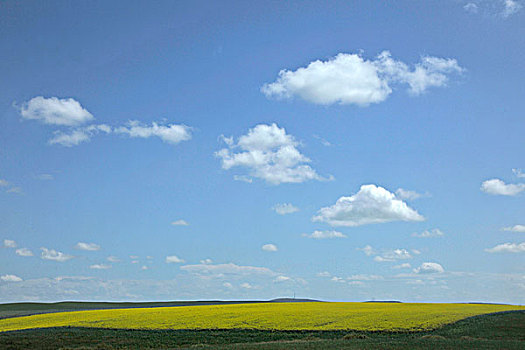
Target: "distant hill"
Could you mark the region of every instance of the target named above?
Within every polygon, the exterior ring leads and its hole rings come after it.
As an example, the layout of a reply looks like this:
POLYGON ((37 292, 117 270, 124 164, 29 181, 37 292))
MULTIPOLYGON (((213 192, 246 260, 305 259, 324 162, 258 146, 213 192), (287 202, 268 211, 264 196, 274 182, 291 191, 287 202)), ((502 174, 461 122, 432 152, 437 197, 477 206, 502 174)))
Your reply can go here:
POLYGON ((283 302, 320 302, 320 300, 309 299, 291 298, 277 298, 269 301, 270 302, 278 302, 276 303, 283 302))

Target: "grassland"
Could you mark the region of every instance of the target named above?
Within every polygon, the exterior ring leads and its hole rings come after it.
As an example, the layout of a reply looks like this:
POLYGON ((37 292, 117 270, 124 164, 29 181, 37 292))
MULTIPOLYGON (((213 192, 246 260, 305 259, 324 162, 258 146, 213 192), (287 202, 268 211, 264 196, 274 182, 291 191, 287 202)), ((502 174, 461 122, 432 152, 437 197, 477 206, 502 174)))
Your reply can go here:
POLYGON ((195 306, 143 308, 65 312, 0 319, 0 332, 37 328, 64 327, 110 328, 114 329, 189 330, 222 329, 227 330, 240 329, 263 330, 288 330, 319 331, 326 330, 389 331, 417 331, 435 329, 449 323, 476 315, 513 310, 525 310, 523 306, 480 304, 428 304, 406 303, 332 303, 311 302, 307 303, 275 303, 195 306))
POLYGON ((525 349, 525 311, 515 311, 471 317, 432 331, 410 332, 329 331, 274 331, 252 330, 126 330, 87 328, 59 328, 37 329, 0 333, 0 349, 80 349, 86 350, 97 349, 250 349, 386 349, 392 350, 399 349, 525 349))

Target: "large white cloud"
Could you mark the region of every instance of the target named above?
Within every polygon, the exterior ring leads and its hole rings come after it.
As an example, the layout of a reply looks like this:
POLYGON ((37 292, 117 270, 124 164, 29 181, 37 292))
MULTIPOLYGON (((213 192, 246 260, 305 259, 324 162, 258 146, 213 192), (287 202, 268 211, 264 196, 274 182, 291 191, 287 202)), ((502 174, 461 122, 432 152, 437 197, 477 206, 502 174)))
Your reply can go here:
POLYGON ((282 183, 300 183, 309 180, 324 180, 314 169, 307 165, 311 160, 300 153, 297 147, 299 144, 292 135, 287 134, 284 128, 280 128, 274 123, 270 125, 260 124, 249 130, 248 134, 240 136, 236 144, 232 138, 223 138, 229 148, 223 148, 214 154, 222 160, 222 168, 227 170, 233 167, 243 167, 248 169, 250 176, 262 179, 269 183, 276 185, 282 183))
POLYGON ((434 262, 424 262, 417 268, 413 270, 415 274, 416 273, 426 274, 433 273, 442 273, 444 272, 444 268, 439 264, 434 262))
POLYGON ((525 184, 505 184, 502 180, 498 179, 491 179, 483 182, 481 186, 481 190, 489 194, 496 195, 514 196, 525 190, 525 184))
POLYGON ((382 187, 371 184, 361 186, 359 192, 349 197, 340 197, 334 205, 322 208, 318 211, 317 215, 313 217, 313 221, 325 222, 333 226, 357 226, 376 223, 381 223, 393 221, 421 221, 425 218, 401 200, 397 199, 395 195, 382 187))
POLYGON ((41 258, 45 260, 51 260, 60 262, 64 262, 73 258, 74 256, 70 255, 57 251, 53 249, 48 249, 44 247, 42 247, 41 258))
POLYGON ((94 119, 93 115, 81 106, 79 102, 71 98, 65 99, 60 99, 55 97, 46 98, 38 95, 22 105, 20 109, 21 116, 25 119, 29 119, 38 120, 46 124, 65 126, 78 126, 94 119))
POLYGON ((325 61, 317 60, 309 63, 307 67, 301 67, 294 71, 284 69, 279 72, 278 78, 275 82, 263 85, 261 90, 267 97, 290 98, 295 96, 312 103, 326 105, 337 103, 342 104, 355 104, 361 106, 366 106, 384 101, 392 92, 392 86, 396 84, 408 84, 410 93, 415 95, 423 93, 430 87, 436 87, 445 86, 451 73, 457 73, 463 71, 455 59, 450 59, 428 56, 422 57, 421 62, 417 63, 413 69, 403 62, 393 59, 388 51, 384 51, 374 59, 368 61, 359 54, 340 53, 334 57, 325 61))
POLYGON ((493 253, 521 253, 525 252, 525 242, 521 242, 523 243, 504 243, 488 249, 485 249, 486 252, 493 253))
POLYGON ((158 137, 164 142, 172 144, 176 144, 180 142, 192 139, 191 128, 182 124, 171 124, 163 125, 156 122, 152 122, 151 126, 145 125, 135 120, 129 121, 127 126, 115 128, 116 133, 126 134, 133 138, 141 138, 158 137))

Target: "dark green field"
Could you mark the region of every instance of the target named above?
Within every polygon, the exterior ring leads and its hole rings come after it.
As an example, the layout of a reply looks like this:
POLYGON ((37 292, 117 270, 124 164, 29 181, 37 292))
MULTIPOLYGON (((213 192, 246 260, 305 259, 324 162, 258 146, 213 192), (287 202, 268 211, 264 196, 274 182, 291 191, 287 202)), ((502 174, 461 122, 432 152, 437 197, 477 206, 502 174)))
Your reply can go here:
POLYGON ((112 330, 81 328, 61 328, 19 331, 0 333, 0 349, 173 349, 193 349, 197 348, 210 349, 525 349, 525 311, 514 311, 469 318, 430 332, 404 333, 334 331, 300 332, 236 330, 230 331, 151 331, 129 330, 112 330))

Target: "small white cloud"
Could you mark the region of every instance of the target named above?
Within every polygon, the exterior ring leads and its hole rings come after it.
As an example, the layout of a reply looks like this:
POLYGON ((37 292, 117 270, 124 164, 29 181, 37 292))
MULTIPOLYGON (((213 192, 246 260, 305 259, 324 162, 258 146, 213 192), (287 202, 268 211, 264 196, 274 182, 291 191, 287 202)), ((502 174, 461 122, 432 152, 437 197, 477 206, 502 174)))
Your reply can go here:
POLYGON ((408 263, 403 263, 398 265, 392 266, 392 269, 410 269, 411 267, 412 266, 408 263))
POLYGON ((331 277, 331 274, 329 272, 325 271, 323 272, 321 272, 317 273, 317 276, 320 277, 331 277))
POLYGON ((100 250, 100 246, 94 243, 92 243, 78 242, 75 247, 75 249, 89 251, 96 251, 100 250))
POLYGON ((271 184, 276 185, 283 183, 301 183, 310 180, 326 180, 316 173, 317 172, 308 165, 310 159, 300 153, 297 148, 299 144, 292 135, 287 134, 284 128, 280 128, 274 123, 270 125, 260 124, 249 130, 247 134, 240 136, 236 144, 233 139, 225 138, 223 139, 232 141, 226 143, 228 147, 215 152, 215 156, 222 160, 222 168, 228 170, 233 167, 239 167, 246 168, 249 172, 250 177, 262 179, 271 184))
POLYGON ((186 221, 182 219, 178 220, 177 220, 171 223, 171 225, 178 226, 189 226, 189 223, 186 221))
POLYGON ((275 276, 279 274, 269 269, 264 267, 248 266, 241 266, 231 263, 227 264, 207 264, 187 265, 181 266, 181 270, 191 273, 205 275, 213 275, 217 276, 232 275, 264 275, 275 276))
POLYGON ((483 182, 481 188, 481 190, 489 194, 496 195, 514 196, 525 190, 525 184, 505 184, 502 180, 498 179, 491 179, 483 182))
POLYGON ((137 264, 140 262, 137 260, 132 260, 131 263, 133 264, 137 264))
POLYGON ((200 263, 203 264, 211 264, 214 262, 210 259, 208 258, 206 259, 200 260, 200 263))
POLYGON ((142 271, 149 270, 149 267, 145 265, 144 264, 141 268, 142 271))
POLYGON ((493 253, 521 253, 525 252, 525 242, 517 244, 515 243, 506 243, 498 245, 492 248, 486 249, 485 250, 486 252, 493 253))
POLYGON ((501 14, 504 18, 506 18, 516 13, 521 10, 522 6, 518 1, 512 0, 503 0, 503 4, 504 6, 503 10, 501 14))
POLYGON ((351 285, 357 286, 361 286, 365 285, 365 283, 361 281, 349 281, 348 284, 351 285))
POLYGON ((365 254, 365 255, 370 256, 376 254, 375 250, 369 245, 364 246, 366 247, 361 248, 357 248, 357 250, 363 251, 365 254))
POLYGON ((341 283, 345 283, 345 279, 340 277, 334 276, 331 279, 331 281, 341 283))
POLYGON ((371 184, 361 186, 359 192, 354 195, 347 197, 340 197, 333 206, 322 208, 318 211, 318 215, 314 216, 312 220, 315 221, 325 222, 333 226, 357 226, 376 223, 383 223, 393 221, 423 221, 424 217, 411 208, 405 203, 397 198, 394 194, 381 187, 371 184))
POLYGON ((464 69, 460 67, 455 59, 448 59, 429 56, 422 57, 421 62, 415 65, 413 69, 403 62, 392 59, 390 52, 384 50, 376 59, 370 60, 365 59, 359 54, 353 54, 341 53, 336 56, 325 61, 317 60, 312 62, 306 67, 302 67, 294 71, 288 70, 281 70, 276 81, 262 86, 261 91, 269 98, 288 99, 294 97, 298 97, 311 103, 324 105, 339 104, 354 104, 360 106, 366 106, 384 101, 392 92, 392 85, 397 84, 408 84, 409 92, 415 95, 423 93, 430 87, 441 87, 447 84, 449 75, 453 73, 461 73, 464 69))
POLYGON ((16 242, 13 240, 8 239, 4 239, 3 243, 4 247, 9 248, 16 248, 17 246, 16 242))
POLYGON ((107 259, 107 261, 115 263, 116 262, 120 262, 120 259, 117 257, 113 256, 109 256, 105 259, 107 259))
POLYGON ((428 194, 422 194, 415 191, 410 190, 406 190, 402 188, 398 188, 395 193, 397 197, 398 198, 402 200, 409 200, 407 201, 414 200, 419 199, 419 198, 428 196, 428 194))
POLYGON ((525 173, 523 173, 521 169, 512 169, 513 172, 516 177, 521 178, 525 178, 525 173))
POLYGON ((276 282, 280 282, 289 281, 290 279, 290 277, 284 276, 283 275, 276 277, 277 278, 273 281, 276 282))
POLYGON ((15 253, 20 256, 27 257, 33 256, 33 255, 32 251, 27 248, 19 248, 21 249, 16 249, 15 253))
POLYGON ((323 239, 342 238, 347 238, 347 236, 340 232, 333 230, 328 230, 322 231, 316 230, 311 234, 303 234, 302 236, 314 239, 323 239))
POLYGON ((427 230, 424 231, 420 233, 413 233, 412 235, 413 237, 424 238, 439 237, 444 235, 444 233, 440 230, 436 228, 435 229, 427 230))
POLYGON ((96 269, 101 270, 110 269, 112 266, 108 264, 94 264, 90 266, 90 269, 96 269))
POLYGON ((416 249, 411 249, 411 252, 415 255, 420 255, 421 253, 422 252, 416 249))
POLYGON ((266 244, 261 247, 261 248, 263 251, 274 252, 278 250, 277 246, 273 244, 266 244))
POLYGON ((134 120, 128 122, 127 126, 123 127, 114 128, 115 133, 125 134, 133 138, 141 138, 158 137, 166 143, 175 144, 192 139, 191 128, 185 125, 179 124, 170 124, 164 125, 154 122, 150 126, 141 124, 139 121, 134 120))
POLYGON ((0 179, 0 187, 5 187, 9 186, 10 183, 7 181, 3 179, 0 179))
POLYGON ((81 106, 79 102, 71 98, 65 99, 60 99, 56 97, 46 98, 38 96, 23 104, 20 110, 22 118, 36 120, 46 124, 65 126, 78 126, 94 119, 93 115, 81 106))
POLYGON ((353 275, 347 278, 347 280, 354 281, 354 280, 359 281, 371 281, 384 280, 384 277, 379 275, 372 275, 361 274, 357 275, 353 275))
POLYGON ((411 254, 405 249, 393 249, 395 250, 386 251, 382 256, 383 258, 392 260, 397 260, 408 259, 412 258, 411 254))
POLYGON ((232 284, 228 282, 224 282, 223 285, 225 288, 232 289, 233 287, 233 285, 232 284))
POLYGON ((525 233, 525 225, 514 225, 516 226, 506 227, 501 230, 506 231, 521 233, 525 233))
POLYGON ((256 288, 249 283, 245 282, 246 283, 242 283, 241 286, 240 284, 241 288, 248 289, 252 289, 256 288))
POLYGON ((166 263, 184 263, 184 260, 177 257, 178 256, 173 255, 171 256, 167 256, 165 260, 166 263))
POLYGON ((8 193, 23 194, 23 191, 21 187, 13 187, 9 188, 6 192, 8 193))
POLYGON ((23 281, 23 279, 15 275, 10 274, 7 274, 0 276, 0 280, 4 281, 5 282, 19 282, 23 281))
POLYGON ((50 174, 40 174, 35 176, 35 178, 39 180, 46 181, 54 180, 54 176, 50 174))
POLYGON ((374 259, 374 261, 379 262, 390 262, 395 260, 392 259, 388 259, 381 256, 375 256, 374 259))
POLYGON ((471 13, 478 13, 478 6, 474 3, 470 2, 463 6, 464 10, 471 13))
POLYGON ((271 208, 278 214, 281 215, 283 215, 289 214, 300 211, 299 210, 299 208, 298 208, 293 205, 289 203, 284 203, 280 204, 277 204, 271 208))
POLYGON ((67 147, 73 147, 85 142, 89 142, 93 136, 101 132, 103 132, 107 134, 111 132, 111 127, 104 124, 98 125, 90 125, 86 127, 72 129, 67 132, 57 131, 54 132, 54 137, 48 141, 50 145, 57 144, 67 147))
POLYGON ((59 262, 64 262, 73 258, 74 256, 62 253, 57 251, 53 249, 48 249, 42 246, 41 251, 42 249, 41 257, 42 259, 47 260, 51 260, 59 262))
POLYGON ((249 183, 253 183, 253 179, 251 177, 243 175, 234 175, 233 178, 235 181, 239 181, 249 183))
POLYGON ((130 255, 129 258, 132 259, 137 259, 140 257, 136 255, 130 255))
POLYGON ((414 269, 413 272, 416 273, 426 274, 437 273, 443 273, 444 271, 443 267, 440 264, 432 262, 425 262, 420 265, 420 267, 414 269))

